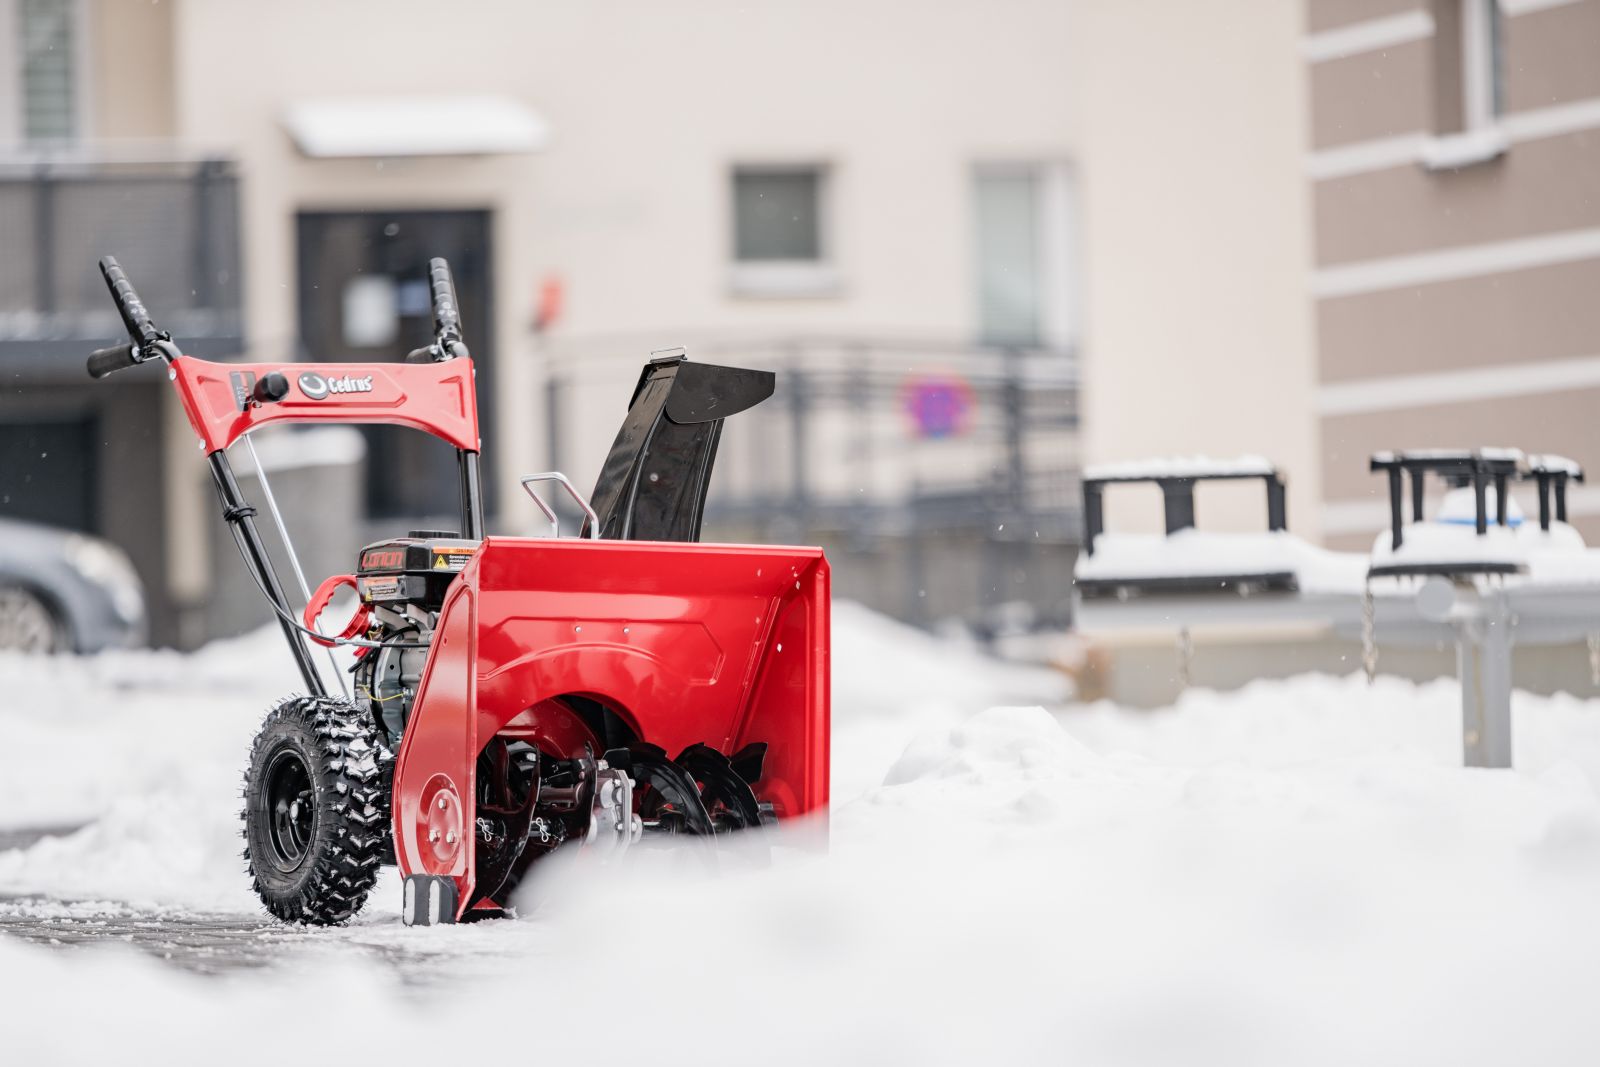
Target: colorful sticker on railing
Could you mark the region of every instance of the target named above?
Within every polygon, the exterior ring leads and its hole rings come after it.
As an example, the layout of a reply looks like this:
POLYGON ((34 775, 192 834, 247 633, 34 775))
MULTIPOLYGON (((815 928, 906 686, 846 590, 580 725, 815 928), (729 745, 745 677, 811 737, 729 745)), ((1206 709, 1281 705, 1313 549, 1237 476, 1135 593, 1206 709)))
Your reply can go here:
POLYGON ((914 424, 918 436, 926 438, 942 438, 960 435, 968 430, 974 405, 973 389, 964 379, 948 375, 923 376, 909 380, 902 389, 903 403, 914 424))

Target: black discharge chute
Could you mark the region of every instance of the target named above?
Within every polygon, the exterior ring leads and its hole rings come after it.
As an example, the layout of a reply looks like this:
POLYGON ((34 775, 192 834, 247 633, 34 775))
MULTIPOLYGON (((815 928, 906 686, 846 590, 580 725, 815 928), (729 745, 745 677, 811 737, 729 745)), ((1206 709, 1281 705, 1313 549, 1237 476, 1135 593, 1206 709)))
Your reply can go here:
POLYGON ((645 367, 630 402, 629 411, 607 457, 590 502, 599 519, 599 536, 604 539, 691 542, 699 540, 707 490, 724 419, 754 406, 774 394, 775 376, 772 372, 694 363, 679 354, 651 361, 645 367))

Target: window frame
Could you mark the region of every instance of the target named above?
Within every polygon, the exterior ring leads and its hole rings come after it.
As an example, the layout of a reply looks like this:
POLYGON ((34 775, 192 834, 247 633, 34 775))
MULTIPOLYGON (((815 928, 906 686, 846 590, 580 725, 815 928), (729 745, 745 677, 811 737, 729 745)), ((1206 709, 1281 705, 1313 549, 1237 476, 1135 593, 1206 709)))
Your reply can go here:
POLYGON ((737 159, 724 168, 727 231, 724 245, 729 265, 728 282, 731 295, 748 298, 815 298, 839 296, 843 288, 837 262, 837 230, 835 219, 837 168, 827 160, 816 157, 737 159), (780 259, 742 260, 738 258, 739 223, 737 190, 739 177, 748 174, 790 174, 806 171, 815 174, 816 201, 815 205, 817 258, 813 259, 780 259))
MULTIPOLYGON (((1428 170, 1454 170, 1496 159, 1506 152, 1510 143, 1501 123, 1503 112, 1503 66, 1504 15, 1499 0, 1435 0, 1455 7, 1448 19, 1436 18, 1436 34, 1441 23, 1452 26, 1454 40, 1435 44, 1436 63, 1441 48, 1453 45, 1456 75, 1450 88, 1457 96, 1452 103, 1460 107, 1459 130, 1435 130, 1422 147, 1422 163, 1428 170)), ((1435 77, 1435 92, 1443 89, 1440 76, 1435 77)))
POLYGON ((981 344, 1006 347, 1007 341, 987 338, 983 331, 982 270, 978 255, 980 247, 978 200, 978 183, 986 176, 1028 175, 1033 178, 1036 198, 1039 287, 1037 348, 1075 352, 1082 336, 1082 283, 1079 260, 1081 209, 1077 169, 1069 159, 1046 156, 1032 159, 1008 158, 981 159, 973 163, 968 173, 969 263, 972 301, 971 334, 981 344))
POLYGON ((92 102, 95 87, 93 55, 94 29, 89 0, 69 0, 73 25, 73 134, 69 139, 31 141, 26 137, 23 80, 18 23, 21 15, 19 0, 0 0, 0 101, 10 102, 0 108, 0 145, 27 152, 35 152, 74 148, 90 140, 94 113, 92 102))

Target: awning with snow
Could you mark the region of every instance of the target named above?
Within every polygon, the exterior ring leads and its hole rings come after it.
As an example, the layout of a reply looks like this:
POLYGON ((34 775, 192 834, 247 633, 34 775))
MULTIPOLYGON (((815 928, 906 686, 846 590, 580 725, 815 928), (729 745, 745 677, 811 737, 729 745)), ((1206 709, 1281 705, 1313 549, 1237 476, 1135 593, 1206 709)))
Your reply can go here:
POLYGON ((315 158, 385 157, 504 154, 537 151, 548 140, 549 126, 541 116, 512 98, 492 95, 409 96, 320 98, 293 103, 284 115, 283 124, 303 154, 315 158))

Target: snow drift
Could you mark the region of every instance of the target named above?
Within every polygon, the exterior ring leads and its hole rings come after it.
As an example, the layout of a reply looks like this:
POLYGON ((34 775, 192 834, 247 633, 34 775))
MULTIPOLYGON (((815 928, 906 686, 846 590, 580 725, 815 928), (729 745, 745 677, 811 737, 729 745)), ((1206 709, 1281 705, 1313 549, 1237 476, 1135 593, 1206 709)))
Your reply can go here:
MULTIPOLYGON (((1600 928, 1589 917, 1600 886, 1600 705, 1517 695, 1517 772, 1461 770, 1454 685, 1301 678, 1223 695, 1196 691, 1161 713, 1061 706, 1065 684, 1047 674, 1015 671, 842 605, 837 617, 836 753, 854 783, 837 795, 827 856, 781 851, 767 867, 728 862, 715 878, 689 864, 629 874, 573 861, 535 883, 539 907, 520 920, 413 931, 399 926, 391 884, 353 927, 304 933, 271 969, 205 981, 115 950, 56 953, 0 939, 8 1044, 20 1061, 97 1062, 155 1049, 169 1062, 281 1063, 280 1030, 303 1050, 358 1042, 363 1057, 458 1055, 461 1039, 556 1060, 618 1049, 659 1063, 1022 1062, 1260 1064, 1587 1062, 1599 1032, 1588 999, 1600 976, 1600 928), (76 1025, 92 1003, 94 1026, 76 1025)), ((225 664, 254 650, 248 642, 181 660, 129 657, 76 665, 2 665, 15 699, 0 712, 0 787, 9 803, 60 769, 105 768, 75 812, 94 820, 78 834, 0 855, 0 887, 15 892, 250 908, 223 844, 235 849, 232 790, 242 746, 262 706, 225 664), (165 755, 174 735, 191 737, 193 759, 165 755)))

